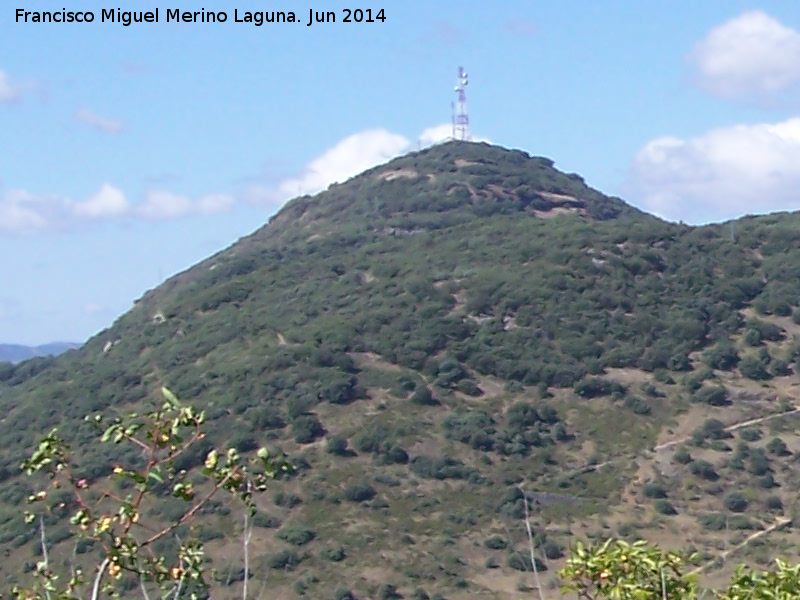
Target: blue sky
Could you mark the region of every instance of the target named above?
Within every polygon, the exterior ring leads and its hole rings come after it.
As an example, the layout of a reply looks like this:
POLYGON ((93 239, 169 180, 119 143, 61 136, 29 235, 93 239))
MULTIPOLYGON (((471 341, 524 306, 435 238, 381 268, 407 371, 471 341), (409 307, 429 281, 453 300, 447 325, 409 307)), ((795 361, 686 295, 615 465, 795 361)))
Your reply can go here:
POLYGON ((162 4, 146 0, 108 5, 89 0, 25 1, 25 10, 94 10, 94 24, 15 23, 15 3, 2 3, 0 15, 0 342, 36 344, 54 340, 82 341, 108 325, 148 289, 260 226, 297 192, 314 192, 393 156, 446 136, 457 67, 463 64, 470 73, 468 96, 473 136, 555 159, 557 167, 582 174, 589 184, 666 218, 696 223, 800 207, 800 13, 795 2, 685 1, 546 2, 509 0, 490 10, 488 2, 383 1, 386 22, 342 24, 342 10, 353 3, 269 2, 270 10, 293 10, 302 24, 234 24, 234 9, 253 10, 256 3, 183 0, 162 4), (99 22, 102 7, 160 11, 161 22, 130 25, 99 22), (167 8, 228 12, 228 23, 165 23, 167 8), (305 26, 310 9, 335 11, 340 22, 305 26))

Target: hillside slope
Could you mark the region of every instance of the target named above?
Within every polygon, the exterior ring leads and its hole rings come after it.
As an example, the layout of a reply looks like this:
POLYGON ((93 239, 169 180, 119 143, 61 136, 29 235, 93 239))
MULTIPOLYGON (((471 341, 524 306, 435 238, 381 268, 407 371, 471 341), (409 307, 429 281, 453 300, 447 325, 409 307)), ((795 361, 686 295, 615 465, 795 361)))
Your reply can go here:
MULTIPOLYGON (((746 218, 731 226, 690 227, 662 221, 588 187, 579 176, 558 172, 551 161, 484 144, 448 143, 397 159, 315 196, 295 199, 259 230, 144 295, 131 311, 80 349, 63 356, 0 366, 0 479, 0 541, 10 552, 0 577, 12 577, 39 543, 19 522, 16 505, 28 490, 13 469, 40 435, 56 424, 72 434, 86 457, 82 475, 102 478, 116 461, 136 459, 87 442, 91 432, 80 419, 90 413, 124 411, 150 399, 162 382, 207 411, 212 435, 186 464, 197 464, 210 444, 233 444, 246 452, 264 443, 286 452, 299 469, 260 502, 265 516, 254 540, 257 579, 268 582, 271 598, 332 597, 335 588, 351 589, 361 597, 376 597, 395 585, 406 597, 440 594, 448 598, 513 598, 532 581, 526 570, 522 488, 530 493, 542 566, 553 570, 573 537, 650 536, 678 547, 693 545, 709 559, 793 511, 800 482, 794 403, 800 314, 800 215, 746 218), (308 529, 313 539, 294 547, 289 532, 308 529)), ((204 517, 213 556, 229 573, 238 570, 236 521, 222 510, 204 517)), ((744 546, 758 561, 795 542, 792 528, 781 521, 768 547, 744 546)), ((234 577, 219 597, 238 597, 234 577)), ((170 501, 166 498, 156 514, 168 518, 170 501)))

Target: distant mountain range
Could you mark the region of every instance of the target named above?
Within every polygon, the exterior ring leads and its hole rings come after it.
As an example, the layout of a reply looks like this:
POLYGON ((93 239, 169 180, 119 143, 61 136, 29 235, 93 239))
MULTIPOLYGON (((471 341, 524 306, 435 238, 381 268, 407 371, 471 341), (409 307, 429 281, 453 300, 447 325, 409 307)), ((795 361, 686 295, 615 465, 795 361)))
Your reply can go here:
POLYGON ((53 356, 58 355, 70 349, 78 348, 81 344, 68 342, 55 342, 37 346, 28 346, 16 344, 0 344, 0 362, 11 362, 15 363, 32 358, 42 356, 53 356))

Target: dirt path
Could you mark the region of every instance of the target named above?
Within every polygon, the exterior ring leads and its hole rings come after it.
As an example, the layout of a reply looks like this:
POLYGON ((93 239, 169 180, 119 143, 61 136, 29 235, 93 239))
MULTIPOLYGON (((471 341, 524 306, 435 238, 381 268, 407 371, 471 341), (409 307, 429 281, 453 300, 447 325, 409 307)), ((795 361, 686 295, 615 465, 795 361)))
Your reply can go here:
MULTIPOLYGON (((585 465, 581 467, 565 473, 558 475, 558 478, 567 478, 586 473, 597 471, 606 466, 625 460, 632 460, 643 454, 639 453, 633 453, 620 456, 598 463, 585 465)), ((800 414, 800 406, 791 410, 767 415, 742 421, 736 422, 724 427, 724 431, 730 432, 781 417, 800 414)), ((686 442, 690 440, 692 436, 686 436, 654 446, 651 450, 655 453, 665 450, 686 442)))
POLYGON ((721 560, 726 560, 729 555, 734 553, 747 545, 754 540, 770 533, 787 525, 792 522, 792 519, 785 517, 780 517, 772 525, 749 536, 742 542, 720 554, 719 556, 688 573, 689 575, 700 574, 709 567, 721 560))
MULTIPOLYGON (((701 573, 721 560, 723 561, 755 540, 769 534, 790 524, 792 519, 785 517, 778 517, 776 521, 767 527, 750 535, 742 542, 728 549, 712 560, 691 571, 690 575, 701 573)), ((733 423, 725 427, 724 431, 731 432, 746 427, 759 424, 780 417, 800 414, 800 406, 788 411, 766 415, 761 417, 749 419, 733 423)), ((566 478, 585 473, 596 471, 608 465, 625 460, 634 460, 641 453, 618 456, 603 462, 585 466, 560 475, 559 478, 566 478)), ((657 445, 652 449, 654 454, 673 447, 689 440, 691 436, 686 436, 681 438, 657 445)))
MULTIPOLYGON (((723 431, 731 432, 746 427, 757 424, 780 417, 800 413, 800 408, 796 408, 789 411, 781 412, 743 421, 737 422, 725 427, 723 431)), ((661 444, 654 447, 653 450, 657 452, 664 449, 683 443, 689 440, 691 436, 687 436, 682 438, 661 444)))

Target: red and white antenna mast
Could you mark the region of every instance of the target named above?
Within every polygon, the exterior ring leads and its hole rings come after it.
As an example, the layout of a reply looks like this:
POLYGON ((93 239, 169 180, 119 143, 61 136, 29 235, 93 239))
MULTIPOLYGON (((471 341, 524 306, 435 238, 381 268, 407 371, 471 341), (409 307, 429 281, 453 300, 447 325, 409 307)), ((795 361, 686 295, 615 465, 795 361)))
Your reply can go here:
POLYGON ((466 87, 468 84, 468 75, 461 65, 458 70, 458 78, 455 90, 457 97, 457 101, 452 105, 453 113, 452 119, 453 135, 453 139, 457 140, 466 141, 470 140, 469 123, 469 118, 467 110, 466 93, 466 87))

